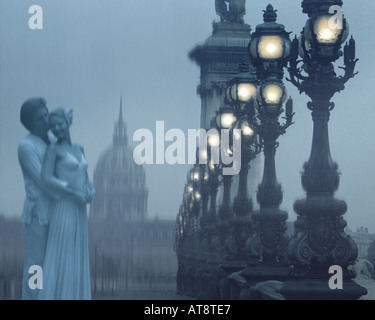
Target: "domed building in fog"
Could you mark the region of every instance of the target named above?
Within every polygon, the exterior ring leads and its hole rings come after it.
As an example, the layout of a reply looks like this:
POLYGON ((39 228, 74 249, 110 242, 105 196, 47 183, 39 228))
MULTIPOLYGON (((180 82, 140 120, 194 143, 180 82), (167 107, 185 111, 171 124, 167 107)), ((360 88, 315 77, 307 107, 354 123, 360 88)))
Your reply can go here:
POLYGON ((133 153, 128 144, 127 127, 123 119, 122 102, 121 98, 119 118, 115 125, 112 145, 103 152, 100 156, 94 171, 93 179, 93 183, 96 190, 96 196, 94 201, 90 207, 90 219, 101 219, 110 218, 116 220, 142 220, 147 219, 147 207, 148 191, 146 185, 146 181, 145 172, 143 166, 135 164, 133 160, 133 153))
POLYGON ((115 125, 112 144, 100 155, 95 167, 93 177, 93 183, 96 190, 96 197, 90 207, 89 224, 89 238, 92 290, 94 297, 109 291, 116 291, 120 294, 146 289, 173 290, 175 286, 175 276, 177 269, 177 260, 173 248, 174 220, 149 219, 147 212, 148 189, 146 185, 146 174, 143 166, 135 163, 133 159, 133 150, 128 143, 127 126, 123 119, 122 99, 121 98, 119 117, 115 125))

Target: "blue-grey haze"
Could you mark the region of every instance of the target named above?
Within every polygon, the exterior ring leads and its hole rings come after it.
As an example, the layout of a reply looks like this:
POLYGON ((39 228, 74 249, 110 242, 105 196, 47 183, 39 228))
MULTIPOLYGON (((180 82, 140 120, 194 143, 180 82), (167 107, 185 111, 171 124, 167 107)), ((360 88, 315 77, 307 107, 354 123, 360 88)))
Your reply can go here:
MULTIPOLYGON (((140 128, 154 129, 156 120, 164 120, 166 129, 179 128, 186 132, 190 128, 199 128, 200 100, 196 93, 196 87, 199 82, 199 68, 187 58, 189 50, 206 39, 212 31, 211 23, 219 18, 215 15, 214 0, 32 0, 0 0, 0 211, 7 215, 20 216, 24 197, 23 181, 17 158, 17 144, 27 134, 19 121, 19 109, 25 99, 35 96, 44 96, 50 109, 63 105, 74 109, 74 121, 71 131, 72 139, 84 146, 89 165, 90 178, 100 153, 112 142, 113 126, 118 116, 121 91, 123 96, 124 116, 127 123, 130 143, 134 131, 140 128), (29 17, 28 8, 35 3, 43 8, 44 30, 30 30, 28 26, 29 17)), ((374 60, 375 40, 372 32, 375 3, 369 0, 355 1, 345 0, 344 10, 357 44, 359 75, 348 83, 346 90, 333 97, 336 104, 330 119, 330 135, 332 158, 338 162, 342 175, 337 197, 347 200, 348 210, 345 218, 352 229, 361 226, 368 227, 370 232, 375 232, 375 173, 374 166, 375 144, 375 112, 374 108, 375 66, 374 60)), ((293 97, 296 112, 295 123, 281 139, 277 155, 278 178, 284 189, 283 207, 289 211, 289 220, 294 220, 293 203, 296 198, 304 195, 300 182, 300 171, 310 152, 312 129, 311 115, 306 107, 307 97, 299 94, 291 84, 286 83, 289 93, 293 97)), ((146 169, 149 192, 149 217, 174 218, 182 199, 182 193, 189 165, 149 165, 146 169)), ((300 32, 307 18, 300 9, 300 0, 272 0, 273 4, 278 11, 279 19, 293 35, 300 32)), ((253 27, 262 22, 262 13, 269 1, 247 0, 245 21, 253 27)))

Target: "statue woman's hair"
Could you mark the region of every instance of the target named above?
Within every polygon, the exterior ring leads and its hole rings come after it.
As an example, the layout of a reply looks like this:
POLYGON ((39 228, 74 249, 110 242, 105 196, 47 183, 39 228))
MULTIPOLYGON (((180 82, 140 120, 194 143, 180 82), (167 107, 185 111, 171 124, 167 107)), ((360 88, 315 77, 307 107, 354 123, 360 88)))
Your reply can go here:
POLYGON ((53 116, 58 116, 64 118, 69 126, 71 126, 73 118, 73 110, 65 107, 60 107, 50 112, 50 118, 53 116))

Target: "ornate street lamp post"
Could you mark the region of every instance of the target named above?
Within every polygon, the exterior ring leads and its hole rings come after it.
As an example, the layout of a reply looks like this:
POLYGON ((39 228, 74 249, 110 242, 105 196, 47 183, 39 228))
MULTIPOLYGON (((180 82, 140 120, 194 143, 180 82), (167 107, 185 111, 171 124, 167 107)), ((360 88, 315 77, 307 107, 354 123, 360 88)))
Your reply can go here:
POLYGON ((220 166, 219 160, 216 164, 211 156, 212 148, 219 148, 220 144, 220 136, 217 132, 217 134, 211 135, 208 139, 208 146, 209 144, 207 159, 208 157, 208 181, 210 201, 210 205, 208 215, 208 224, 212 225, 217 222, 217 214, 216 205, 218 188, 220 184, 219 176, 220 166))
POLYGON ((223 187, 222 201, 219 207, 218 212, 219 223, 217 231, 219 236, 216 240, 216 245, 221 252, 222 258, 224 258, 235 253, 235 245, 234 236, 230 223, 233 218, 233 214, 231 202, 231 190, 233 178, 233 174, 224 174, 225 168, 229 168, 230 165, 224 163, 223 156, 229 157, 232 152, 230 141, 232 132, 231 129, 236 120, 233 108, 226 104, 225 104, 216 111, 216 127, 220 134, 220 163, 221 179, 223 187), (223 135, 225 129, 228 136, 227 146, 224 142, 224 138, 223 135))
POLYGON ((255 114, 255 107, 254 103, 257 89, 257 79, 255 73, 250 71, 248 65, 244 63, 240 65, 240 72, 235 78, 231 80, 226 91, 226 101, 234 110, 236 121, 233 125, 233 135, 234 139, 241 141, 241 168, 239 174, 238 191, 233 203, 233 209, 235 216, 233 221, 236 246, 236 250, 235 259, 244 261, 248 259, 248 254, 246 248, 246 244, 251 232, 251 218, 250 214, 253 209, 253 204, 248 192, 248 174, 250 167, 250 161, 254 159, 259 153, 261 149, 253 124, 256 123, 255 114))
POLYGON ((353 239, 345 233, 346 222, 342 217, 348 208, 346 202, 333 197, 339 186, 338 165, 332 161, 329 144, 328 127, 329 116, 335 105, 331 100, 334 94, 343 90, 347 81, 355 75, 354 71, 357 60, 355 56, 355 43, 353 38, 344 46, 344 76, 336 76, 333 63, 343 54, 341 48, 349 33, 349 27, 346 18, 334 16, 331 9, 344 3, 339 0, 302 0, 303 12, 308 14, 308 19, 299 39, 295 38, 292 44, 290 59, 290 81, 302 92, 306 93, 312 99, 307 105, 312 112, 313 126, 313 135, 311 151, 309 160, 304 164, 301 180, 306 194, 305 198, 295 201, 294 209, 298 216, 295 225, 295 233, 288 244, 288 254, 292 267, 292 276, 306 278, 302 283, 301 280, 287 282, 281 290, 283 295, 288 299, 357 299, 361 296, 366 294, 367 290, 350 280, 353 276, 350 272, 348 267, 355 263, 358 253, 357 247, 353 239), (330 266, 340 266, 343 273, 343 290, 330 290, 327 286, 330 266), (302 69, 297 66, 302 63, 302 69), (313 284, 314 290, 310 291, 313 284), (303 59, 298 60, 299 56, 303 59))
POLYGON ((241 169, 239 175, 238 193, 234 201, 233 208, 237 217, 242 216, 248 216, 252 210, 252 202, 248 195, 248 185, 247 180, 250 161, 255 158, 257 154, 256 135, 252 123, 255 123, 255 117, 254 100, 257 88, 257 79, 255 73, 250 73, 249 66, 246 64, 240 64, 240 72, 235 78, 231 80, 226 91, 225 101, 234 109, 235 122, 233 124, 233 129, 238 129, 240 135, 234 134, 234 139, 241 139, 241 169), (251 149, 255 146, 255 150, 251 149))
POLYGON ((328 13, 331 5, 342 5, 342 1, 311 1, 304 0, 302 4, 303 10, 309 17, 299 39, 295 38, 292 44, 290 67, 290 81, 302 92, 306 93, 311 99, 307 106, 311 110, 314 124, 312 144, 310 158, 303 166, 302 185, 306 193, 306 198, 294 202, 294 209, 298 215, 295 225, 295 235, 291 240, 289 246, 289 254, 296 273, 313 276, 327 274, 330 265, 340 265, 343 269, 346 278, 350 278, 347 267, 355 262, 357 255, 357 248, 355 243, 344 231, 346 224, 342 216, 347 210, 346 202, 334 198, 334 193, 338 189, 339 183, 338 165, 332 161, 329 143, 328 128, 329 116, 335 105, 331 100, 334 94, 344 89, 345 83, 355 75, 354 70, 357 60, 355 56, 355 44, 353 38, 344 46, 344 55, 345 73, 342 77, 336 75, 333 64, 342 54, 341 47, 349 34, 349 26, 344 16, 341 21, 335 21, 333 14, 328 13), (299 63, 303 63, 302 67, 306 74, 298 67, 299 63), (299 55, 303 60, 298 60, 299 55))
MULTIPOLYGON (((253 207, 252 200, 249 196, 248 191, 248 174, 250 167, 250 163, 257 155, 261 150, 254 127, 253 126, 246 116, 242 116, 236 124, 234 128, 239 130, 241 137, 241 169, 239 175, 238 191, 233 203, 233 210, 236 217, 248 217, 252 211, 253 207)), ((238 134, 235 134, 235 139, 237 139, 236 136, 238 134)))
POLYGON ((180 208, 178 218, 177 228, 176 250, 178 257, 178 270, 177 279, 178 291, 183 294, 189 295, 193 292, 194 288, 192 280, 194 276, 193 272, 195 268, 197 253, 199 250, 198 225, 198 218, 200 210, 201 202, 199 179, 199 168, 194 167, 187 173, 187 181, 184 188, 183 203, 180 208))
MULTIPOLYGON (((289 35, 283 25, 276 23, 277 15, 271 4, 264 12, 264 23, 257 26, 249 44, 249 49, 252 62, 256 69, 260 85, 257 92, 258 116, 260 123, 256 128, 264 148, 264 170, 262 182, 258 187, 257 200, 260 205, 260 209, 252 214, 253 220, 259 222, 258 238, 253 236, 252 242, 260 241, 262 250, 263 262, 274 262, 279 261, 281 257, 287 255, 281 249, 285 241, 286 221, 288 216, 287 212, 279 209, 282 199, 282 189, 276 178, 275 155, 278 144, 277 140, 279 136, 285 133, 287 128, 292 124, 293 113, 292 100, 288 100, 285 116, 286 121, 283 125, 279 123, 279 117, 283 111, 282 106, 287 96, 285 87, 282 82, 283 74, 283 69, 286 65, 289 57, 290 45, 289 35)), ((258 247, 253 242, 250 247, 258 247)))
MULTIPOLYGON (((228 221, 233 218, 233 214, 231 204, 231 188, 232 184, 233 176, 229 174, 223 174, 224 170, 223 169, 228 166, 221 161, 222 173, 223 195, 222 202, 218 214, 220 219, 223 223, 228 221)), ((222 133, 222 129, 230 131, 231 127, 236 122, 236 117, 234 113, 234 109, 230 106, 224 105, 217 110, 216 123, 217 129, 222 133)), ((228 146, 224 146, 221 136, 220 140, 221 144, 221 154, 226 152, 228 156, 231 152, 229 142, 228 146), (226 148, 229 150, 222 150, 226 148)), ((229 139, 230 142, 230 136, 229 139)))
POLYGON ((199 228, 199 216, 201 208, 201 195, 200 174, 200 170, 197 164, 188 172, 187 179, 188 182, 186 186, 186 190, 188 195, 188 209, 190 214, 189 217, 190 217, 189 222, 190 222, 189 227, 191 234, 191 249, 196 251, 199 247, 199 234, 198 236, 199 228))
MULTIPOLYGON (((209 196, 210 192, 209 187, 209 172, 208 165, 206 164, 199 164, 200 174, 199 180, 201 199, 201 213, 199 221, 200 223, 200 227, 203 228, 207 226, 209 217, 208 212, 209 196)), ((199 158, 200 158, 204 159, 207 163, 208 158, 208 154, 207 150, 199 150, 199 148, 198 147, 197 154, 197 163, 199 162, 199 158)))

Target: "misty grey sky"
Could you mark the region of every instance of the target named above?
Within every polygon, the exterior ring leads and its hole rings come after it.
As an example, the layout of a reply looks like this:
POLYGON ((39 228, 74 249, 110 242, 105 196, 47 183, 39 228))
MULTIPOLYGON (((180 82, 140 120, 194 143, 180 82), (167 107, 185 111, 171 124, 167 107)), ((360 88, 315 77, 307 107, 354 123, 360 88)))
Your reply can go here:
MULTIPOLYGON (((212 30, 212 20, 219 20, 215 13, 214 0, 53 0, 0 0, 0 211, 8 215, 20 216, 25 195, 22 177, 17 158, 17 144, 27 133, 19 122, 19 109, 24 100, 30 97, 41 96, 46 98, 49 109, 64 105, 74 109, 74 122, 71 128, 72 140, 84 146, 89 165, 89 174, 91 178, 98 157, 112 142, 113 127, 118 116, 120 95, 122 91, 124 112, 130 143, 134 131, 140 128, 154 130, 156 121, 165 120, 165 129, 179 128, 186 132, 191 128, 199 128, 200 100, 196 93, 196 87, 199 82, 199 69, 186 56, 195 45, 204 42, 212 30), (43 8, 44 30, 28 29, 29 7, 36 4, 43 8)), ((348 211, 345 218, 352 229, 365 226, 375 233, 375 177, 374 162, 375 148, 374 133, 375 113, 373 100, 375 67, 373 59, 375 48, 372 25, 375 3, 369 0, 355 1, 345 0, 344 11, 357 44, 358 68, 360 74, 348 83, 346 89, 332 99, 337 104, 331 115, 330 134, 332 157, 339 165, 342 175, 337 197, 347 201, 348 211)), ((289 220, 294 220, 293 203, 296 198, 304 195, 300 181, 300 171, 310 152, 312 129, 311 115, 306 107, 307 97, 299 94, 289 82, 285 84, 293 98, 296 112, 295 123, 279 141, 280 145, 277 154, 278 178, 284 189, 283 208, 289 211, 289 220)), ((146 170, 149 192, 149 216, 174 219, 182 199, 182 193, 189 165, 147 165, 146 170)), ((278 11, 278 21, 286 26, 286 30, 299 34, 307 18, 301 11, 299 0, 275 0, 271 3, 278 11)), ((244 20, 253 28, 262 21, 262 13, 269 1, 247 1, 247 14, 244 20)))

